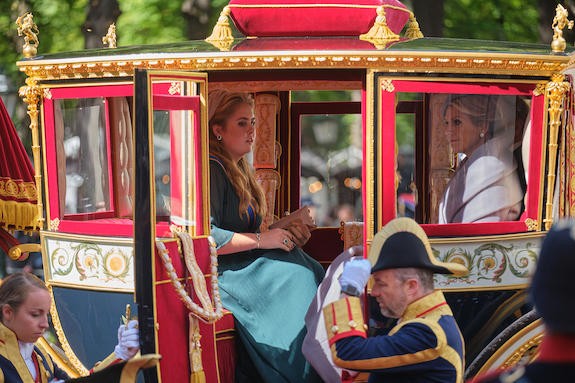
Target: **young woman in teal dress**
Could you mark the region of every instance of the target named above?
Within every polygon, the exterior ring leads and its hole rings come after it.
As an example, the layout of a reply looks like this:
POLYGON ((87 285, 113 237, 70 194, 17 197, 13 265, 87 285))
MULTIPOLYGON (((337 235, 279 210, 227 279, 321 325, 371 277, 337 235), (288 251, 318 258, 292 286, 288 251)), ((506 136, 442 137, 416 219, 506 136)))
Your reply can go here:
POLYGON ((265 197, 253 175, 253 171, 245 157, 252 149, 255 137, 254 101, 248 94, 223 90, 216 90, 209 93, 210 186, 211 190, 211 234, 217 245, 219 257, 219 287, 223 306, 234 314, 240 346, 236 382, 286 382, 301 383, 322 381, 306 361, 300 349, 306 332, 304 318, 308 308, 324 275, 323 267, 296 246, 302 240, 291 232, 280 228, 260 232, 259 226, 265 213, 265 197))

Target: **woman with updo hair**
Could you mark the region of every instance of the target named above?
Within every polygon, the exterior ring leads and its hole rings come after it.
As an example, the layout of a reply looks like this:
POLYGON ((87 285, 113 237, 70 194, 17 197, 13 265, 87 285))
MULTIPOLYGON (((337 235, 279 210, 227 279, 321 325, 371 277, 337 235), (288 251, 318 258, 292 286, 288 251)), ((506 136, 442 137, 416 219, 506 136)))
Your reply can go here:
POLYGON ((219 288, 223 306, 233 313, 239 340, 238 363, 235 375, 235 382, 313 383, 322 381, 304 357, 301 348, 306 332, 304 319, 309 306, 324 275, 323 267, 300 249, 311 234, 305 226, 287 229, 277 228, 260 231, 260 225, 266 209, 265 196, 254 176, 254 171, 245 157, 252 149, 256 135, 255 130, 254 102, 249 94, 218 89, 210 92, 208 98, 209 117, 211 234, 217 245, 218 254, 219 288))
MULTIPOLYGON (((516 108, 526 104, 515 96, 472 94, 453 94, 448 96, 443 105, 441 113, 445 121, 445 134, 453 152, 459 154, 461 160, 445 189, 439 207, 439 223, 458 223, 512 221, 519 218, 523 208, 524 184, 521 180, 525 176, 513 153, 517 141, 515 121, 517 112, 516 108)), ((521 121, 521 132, 524 121, 521 121)))

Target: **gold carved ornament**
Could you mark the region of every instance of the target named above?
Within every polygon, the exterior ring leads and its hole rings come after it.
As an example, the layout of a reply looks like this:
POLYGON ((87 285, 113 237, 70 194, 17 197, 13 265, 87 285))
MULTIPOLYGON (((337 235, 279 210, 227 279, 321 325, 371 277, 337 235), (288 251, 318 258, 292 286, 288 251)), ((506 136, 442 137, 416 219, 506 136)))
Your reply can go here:
POLYGON ((399 36, 389 29, 387 25, 386 20, 385 6, 379 6, 376 11, 377 15, 375 22, 371 29, 366 33, 359 36, 360 40, 371 42, 376 48, 381 49, 385 48, 385 47, 388 42, 395 41, 399 40, 399 36))
POLYGON ((39 42, 37 35, 39 32, 37 25, 33 22, 33 15, 28 12, 16 19, 16 24, 18 24, 18 36, 24 36, 25 43, 23 46, 23 55, 27 58, 35 57, 37 53, 37 49, 39 42))
POLYGON ((277 121, 276 117, 281 108, 281 102, 277 96, 270 94, 260 94, 255 97, 256 139, 253 152, 253 166, 257 169, 263 168, 272 169, 277 168, 277 157, 275 151, 277 125, 277 121))
POLYGON ((556 14, 554 18, 552 23, 552 27, 554 31, 553 40, 551 45, 553 52, 557 53, 561 53, 565 51, 566 46, 566 42, 563 36, 563 29, 566 25, 569 29, 573 29, 574 21, 568 19, 568 11, 559 3, 556 8, 556 14))
POLYGON ((570 88, 570 84, 564 81, 565 77, 563 74, 556 74, 551 77, 551 81, 546 85, 546 91, 549 101, 549 142, 548 147, 549 151, 548 170, 547 179, 548 185, 545 216, 544 222, 546 231, 551 228, 553 221, 552 215, 554 188, 555 184, 558 141, 558 134, 561 121, 561 115, 564 109, 563 105, 566 93, 570 88))
POLYGON ((117 47, 116 42, 117 41, 116 34, 116 28, 115 23, 112 23, 109 27, 106 35, 102 37, 102 41, 104 45, 108 45, 109 48, 115 48, 117 47))
POLYGON ((412 40, 415 39, 422 38, 424 37, 420 29, 419 24, 417 21, 413 12, 409 12, 409 26, 405 33, 404 37, 412 40))
POLYGON ((19 94, 28 105, 28 109, 27 113, 30 118, 30 128, 32 136, 32 148, 34 160, 35 182, 37 193, 37 223, 36 228, 42 228, 44 223, 43 212, 43 206, 41 188, 41 162, 38 123, 38 103, 42 96, 42 90, 37 84, 37 79, 33 77, 28 77, 25 81, 27 85, 20 87, 19 94))
POLYGON ((531 218, 527 218, 524 223, 525 223, 526 226, 528 231, 533 231, 537 230, 538 225, 538 221, 531 218))
POLYGON ((213 29, 212 34, 204 40, 212 44, 222 51, 229 51, 232 44, 234 40, 228 19, 228 17, 230 14, 230 6, 225 6, 220 14, 217 22, 213 29))

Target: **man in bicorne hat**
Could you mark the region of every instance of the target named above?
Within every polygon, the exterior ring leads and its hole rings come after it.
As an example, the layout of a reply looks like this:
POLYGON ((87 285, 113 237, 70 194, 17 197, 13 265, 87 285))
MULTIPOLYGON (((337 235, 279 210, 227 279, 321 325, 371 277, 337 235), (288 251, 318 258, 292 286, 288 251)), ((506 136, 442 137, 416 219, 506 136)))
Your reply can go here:
POLYGON ((409 218, 398 218, 389 222, 373 239, 367 259, 348 261, 339 280, 342 289, 341 299, 323 308, 329 341, 335 364, 346 369, 371 373, 368 382, 462 382, 464 370, 464 341, 450 308, 447 304, 442 292, 434 289, 433 273, 450 274, 456 276, 468 275, 468 269, 459 264, 439 262, 434 256, 426 234, 416 222, 409 218), (371 273, 374 279, 371 295, 377 299, 383 316, 398 319, 397 325, 386 335, 367 337, 359 296, 364 292, 371 273))

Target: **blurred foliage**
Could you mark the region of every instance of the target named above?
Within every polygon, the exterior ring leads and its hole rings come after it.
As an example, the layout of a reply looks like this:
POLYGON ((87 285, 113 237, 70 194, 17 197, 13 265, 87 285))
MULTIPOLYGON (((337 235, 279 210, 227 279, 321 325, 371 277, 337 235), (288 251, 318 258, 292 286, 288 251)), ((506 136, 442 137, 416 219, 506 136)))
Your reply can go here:
POLYGON ((119 0, 122 13, 118 18, 117 27, 118 45, 128 46, 182 41, 186 40, 185 34, 186 22, 181 11, 183 0, 119 0))
MULTIPOLYGON (((84 49, 84 39, 81 26, 85 23, 88 0, 0 0, 0 29, 4 38, 0 40, 0 73, 6 74, 18 88, 24 84, 24 75, 17 70, 16 62, 23 58, 22 53, 23 37, 18 36, 15 22, 18 17, 29 11, 34 15, 34 21, 39 27, 39 40, 38 55, 50 52, 60 52, 84 49)), ((539 22, 537 0, 444 0, 444 36, 450 37, 517 41, 522 42, 537 42, 537 29, 539 22)), ((182 6, 186 0, 119 0, 121 14, 116 24, 118 40, 118 45, 124 46, 182 41, 186 39, 187 22, 182 12, 182 6)), ((212 0, 208 36, 222 9, 230 0, 212 0)), ((312 100, 326 98, 325 94, 310 92, 306 97, 312 100)), ((19 120, 27 120, 25 113, 21 111, 14 117, 15 123, 19 127, 19 120)), ((234 35, 239 34, 231 22, 234 35)), ((410 6, 410 0, 405 0, 406 5, 410 6)), ((335 97, 345 97, 334 93, 335 97)))
POLYGON ((445 0, 444 7, 444 37, 451 38, 463 38, 489 40, 510 41, 532 43, 538 43, 538 25, 539 21, 538 0, 498 0, 486 1, 464 0, 445 0))
POLYGON ((23 37, 18 37, 16 19, 27 12, 31 12, 40 32, 38 36, 40 43, 38 47, 38 53, 65 51, 83 49, 84 44, 81 26, 85 20, 87 0, 2 0, 0 4, 0 30, 4 37, 0 42, 0 66, 3 72, 9 76, 16 84, 21 85, 22 77, 18 75, 17 61, 23 58, 22 51, 23 37))

